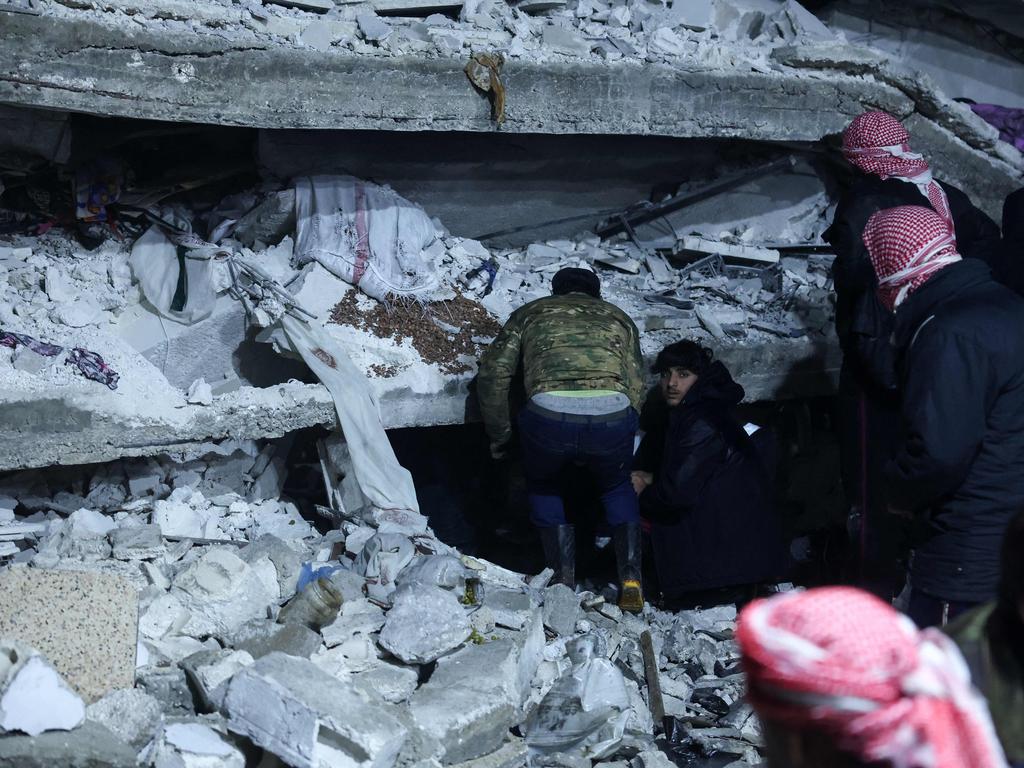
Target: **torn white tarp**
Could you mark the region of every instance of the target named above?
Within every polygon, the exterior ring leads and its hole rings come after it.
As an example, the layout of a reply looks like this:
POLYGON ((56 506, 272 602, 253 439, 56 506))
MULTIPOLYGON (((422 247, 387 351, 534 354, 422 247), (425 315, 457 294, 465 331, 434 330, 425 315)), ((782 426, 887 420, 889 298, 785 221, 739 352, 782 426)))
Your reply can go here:
POLYGON ((283 314, 280 321, 292 351, 299 355, 329 391, 334 401, 342 430, 349 448, 355 476, 362 493, 372 505, 383 510, 395 509, 419 512, 412 476, 397 460, 380 419, 378 406, 364 374, 358 370, 338 343, 319 328, 313 327, 289 314, 283 314))
POLYGON ((172 242, 158 227, 153 226, 136 241, 132 249, 129 261, 134 278, 138 282, 147 301, 164 317, 189 326, 209 316, 212 312, 217 295, 212 277, 213 263, 208 253, 190 251, 172 242))
POLYGON ((297 221, 296 254, 299 262, 317 261, 330 271, 380 301, 390 296, 422 295, 438 286, 435 264, 423 252, 436 238, 434 225, 425 212, 390 189, 347 176, 321 175, 297 179, 295 200, 297 221))

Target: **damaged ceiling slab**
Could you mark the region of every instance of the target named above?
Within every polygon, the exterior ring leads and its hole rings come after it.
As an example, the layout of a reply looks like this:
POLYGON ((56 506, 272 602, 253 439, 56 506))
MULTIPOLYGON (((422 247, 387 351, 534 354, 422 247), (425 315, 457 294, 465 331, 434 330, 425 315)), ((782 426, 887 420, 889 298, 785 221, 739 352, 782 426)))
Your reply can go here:
MULTIPOLYGON (((182 396, 176 407, 160 415, 124 411, 122 399, 112 392, 43 397, 33 399, 5 396, 0 414, 0 471, 46 466, 88 464, 121 458, 166 455, 185 461, 208 450, 212 441, 281 437, 295 430, 317 426, 335 429, 338 421, 331 396, 322 385, 289 383, 263 388, 247 387, 215 398, 210 405, 188 404, 182 396)), ((800 339, 785 344, 769 343, 721 348, 719 356, 730 369, 739 372, 737 377, 751 401, 826 394, 834 389, 841 360, 836 346, 800 339)), ((468 393, 469 379, 453 379, 442 392, 417 393, 405 388, 380 393, 380 410, 387 429, 456 424, 478 418, 468 393)))
POLYGON ((943 96, 927 77, 908 71, 879 52, 848 45, 795 2, 780 3, 774 14, 742 2, 687 5, 635 4, 613 14, 599 2, 533 16, 501 1, 467 4, 457 19, 414 7, 382 10, 360 3, 290 7, 249 4, 108 1, 103 3, 36 1, 37 14, 6 14, 0 32, 0 102, 101 115, 264 128, 363 129, 394 131, 500 131, 514 133, 731 137, 765 141, 816 141, 841 131, 865 107, 920 121, 937 172, 949 182, 978 191, 981 205, 992 214, 1004 195, 1020 184, 1020 154, 998 141, 998 134, 965 106, 943 96), (474 88, 464 71, 472 51, 502 51, 494 75, 504 96, 499 115, 486 94, 474 88))

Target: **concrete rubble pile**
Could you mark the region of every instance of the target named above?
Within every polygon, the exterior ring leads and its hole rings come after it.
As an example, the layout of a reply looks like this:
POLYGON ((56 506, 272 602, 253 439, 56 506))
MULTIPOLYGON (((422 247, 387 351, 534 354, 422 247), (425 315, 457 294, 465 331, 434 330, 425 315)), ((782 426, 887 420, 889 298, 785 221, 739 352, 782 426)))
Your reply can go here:
MULTIPOLYGON (((652 719, 641 637, 651 633, 665 713, 672 718, 672 748, 697 760, 712 756, 736 767, 759 763, 759 730, 742 696, 732 607, 667 614, 648 607, 642 617, 624 614, 606 596, 549 584, 550 570, 530 578, 461 553, 436 539, 421 515, 363 510, 334 518, 338 526, 321 535, 286 500, 199 489, 203 480, 192 468, 167 469, 158 482, 124 478, 120 468, 92 468, 96 493, 71 512, 71 492, 31 496, 25 475, 6 478, 0 500, 0 536, 17 550, 4 553, 0 584, 19 582, 46 589, 48 580, 107 579, 123 584, 138 601, 138 625, 100 622, 101 642, 89 652, 100 657, 115 640, 130 642, 138 650, 124 659, 136 682, 126 686, 94 669, 86 687, 79 657, 64 660, 61 645, 49 646, 55 665, 25 642, 46 643, 49 617, 82 598, 75 590, 59 591, 30 616, 14 604, 0 604, 0 766, 61 765, 235 767, 258 763, 260 749, 297 768, 369 766, 580 766, 600 763, 635 768, 670 765, 652 719)), ((56 631, 75 633, 77 618, 67 618, 56 631)))
POLYGON ((755 68, 761 71, 771 71, 770 53, 776 47, 797 42, 828 42, 837 40, 825 25, 794 0, 771 2, 728 0, 665 3, 646 0, 570 2, 566 0, 354 0, 269 0, 265 3, 208 0, 188 5, 171 0, 149 3, 122 0, 82 3, 66 0, 37 0, 35 7, 44 16, 110 25, 126 23, 126 15, 147 30, 172 33, 187 30, 192 34, 228 36, 238 44, 265 45, 269 42, 323 51, 333 50, 373 56, 423 55, 433 57, 458 57, 474 51, 493 50, 508 58, 541 61, 553 58, 618 60, 670 63, 685 61, 690 66, 755 68))
MULTIPOLYGON (((550 276, 562 266, 586 266, 602 275, 604 297, 626 310, 639 323, 644 353, 652 356, 666 343, 686 334, 716 342, 728 339, 753 342, 829 335, 828 257, 786 256, 756 243, 819 245, 828 203, 823 190, 808 197, 798 211, 786 211, 765 227, 746 223, 721 231, 698 227, 671 243, 657 241, 658 249, 617 236, 604 240, 590 233, 522 248, 495 250, 478 241, 454 236, 435 220, 420 254, 435 277, 431 288, 414 296, 425 309, 389 323, 392 312, 314 259, 300 258, 288 189, 248 196, 240 219, 217 244, 238 254, 288 291, 328 334, 337 339, 381 395, 391 390, 438 392, 452 380, 472 377, 480 353, 515 307, 549 293, 550 276), (415 327, 432 335, 426 346, 416 343, 415 327), (672 263, 662 255, 676 253, 672 263)), ((278 301, 239 301, 228 295, 229 282, 216 285, 201 317, 184 319, 166 310, 153 311, 156 298, 145 293, 156 253, 136 254, 162 237, 154 226, 137 239, 112 237, 90 252, 56 229, 40 236, 8 235, 0 246, 0 328, 62 346, 84 345, 97 351, 119 375, 118 402, 143 413, 169 414, 188 405, 209 406, 219 397, 252 382, 240 375, 239 348, 246 340, 249 325, 270 326, 284 309, 278 301)), ((55 358, 17 344, 0 347, 0 379, 10 397, 66 392, 99 398, 98 387, 55 358)), ((200 225, 200 217, 179 207, 159 212, 200 225)), ((426 221, 423 210, 398 197, 402 204, 426 221)), ((193 279, 189 286, 198 292, 202 284, 193 279)))

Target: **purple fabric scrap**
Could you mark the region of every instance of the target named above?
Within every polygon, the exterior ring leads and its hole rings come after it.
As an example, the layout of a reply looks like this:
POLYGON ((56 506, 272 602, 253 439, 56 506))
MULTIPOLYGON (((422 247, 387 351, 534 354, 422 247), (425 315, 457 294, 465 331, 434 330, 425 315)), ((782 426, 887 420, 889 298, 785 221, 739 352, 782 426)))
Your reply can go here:
POLYGON ((0 330, 0 345, 8 347, 15 350, 19 344, 28 348, 34 352, 43 356, 51 357, 60 353, 63 349, 62 347, 37 340, 33 337, 23 334, 0 330))
POLYGON ((1024 152, 1024 109, 1018 108, 1013 108, 990 104, 969 104, 970 108, 978 115, 988 123, 999 130, 1000 139, 1015 146, 1019 150, 1024 152))
POLYGON ((75 364, 86 378, 104 384, 112 390, 116 390, 119 376, 103 359, 99 354, 76 346, 69 353, 64 365, 75 364))

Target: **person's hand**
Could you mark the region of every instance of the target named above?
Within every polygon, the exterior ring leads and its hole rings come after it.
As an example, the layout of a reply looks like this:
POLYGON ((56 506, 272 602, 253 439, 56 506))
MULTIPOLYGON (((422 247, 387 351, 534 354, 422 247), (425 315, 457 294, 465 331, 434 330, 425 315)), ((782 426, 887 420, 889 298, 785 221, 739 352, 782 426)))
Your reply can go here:
POLYGON ((500 443, 490 442, 490 453, 493 460, 500 461, 505 459, 508 457, 509 449, 509 442, 500 443))
POLYGON ((631 474, 632 485, 636 494, 640 495, 644 489, 653 484, 653 474, 648 472, 638 471, 633 471, 631 474))

